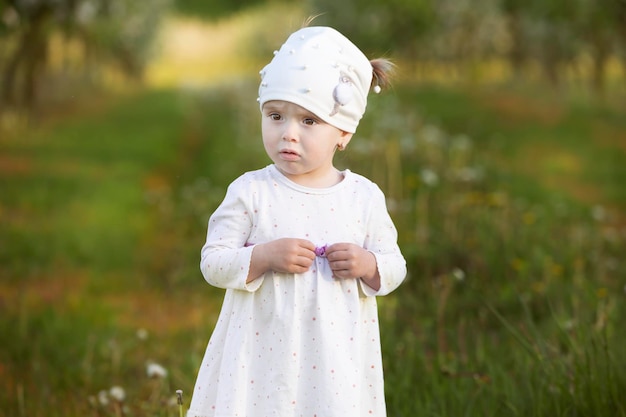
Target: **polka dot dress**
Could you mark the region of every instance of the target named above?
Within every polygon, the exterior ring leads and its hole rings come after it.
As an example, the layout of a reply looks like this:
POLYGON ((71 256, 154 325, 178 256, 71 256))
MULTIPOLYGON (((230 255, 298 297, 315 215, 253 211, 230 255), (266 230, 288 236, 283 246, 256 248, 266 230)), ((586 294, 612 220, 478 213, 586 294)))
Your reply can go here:
POLYGON ((321 189, 306 188, 292 182, 271 165, 263 169, 244 174, 230 185, 224 200, 209 220, 207 240, 202 250, 201 270, 208 283, 226 290, 222 308, 198 373, 188 417, 263 417, 278 416, 337 417, 386 416, 376 297, 387 294, 399 286, 406 274, 406 263, 397 245, 397 232, 387 212, 383 194, 377 186, 366 178, 346 170, 343 181, 333 187, 321 189), (304 238, 320 247, 340 242, 356 243, 376 255, 382 287, 376 292, 358 279, 334 279, 325 256, 317 256, 311 268, 304 274, 268 273, 250 283, 246 282, 253 245, 284 237, 304 238))

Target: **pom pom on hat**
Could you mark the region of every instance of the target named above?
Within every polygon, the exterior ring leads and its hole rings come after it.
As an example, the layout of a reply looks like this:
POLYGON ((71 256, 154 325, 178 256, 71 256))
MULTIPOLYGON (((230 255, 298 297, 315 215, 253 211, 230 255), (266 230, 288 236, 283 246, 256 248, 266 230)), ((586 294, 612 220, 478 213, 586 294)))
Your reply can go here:
POLYGON ((324 121, 346 132, 354 133, 365 111, 369 91, 373 75, 373 68, 367 57, 346 37, 334 29, 327 27, 307 27, 293 33, 275 54, 273 59, 260 73, 262 79, 259 89, 259 101, 261 109, 264 103, 273 100, 289 101, 308 110, 324 121))

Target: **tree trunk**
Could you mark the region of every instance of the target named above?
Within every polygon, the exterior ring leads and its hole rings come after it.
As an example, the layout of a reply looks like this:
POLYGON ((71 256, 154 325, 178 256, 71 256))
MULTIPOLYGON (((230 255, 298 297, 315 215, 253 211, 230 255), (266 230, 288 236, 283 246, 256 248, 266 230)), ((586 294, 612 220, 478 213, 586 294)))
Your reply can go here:
POLYGON ((47 48, 47 39, 44 33, 44 26, 52 11, 47 6, 43 6, 33 14, 25 25, 26 27, 21 36, 17 47, 5 67, 2 79, 2 99, 7 105, 24 104, 32 106, 36 100, 37 94, 36 82, 45 61, 45 55, 47 48), (23 75, 23 79, 19 80, 20 71, 23 75), (22 85, 19 89, 20 80, 22 85))
POLYGON ((17 48, 9 59, 4 71, 2 79, 2 101, 7 105, 12 105, 16 104, 15 89, 18 69, 25 55, 26 50, 26 46, 28 43, 28 33, 24 33, 22 36, 17 48))
POLYGON ((525 46, 525 42, 520 13, 516 11, 509 13, 506 19, 509 32, 512 42, 511 48, 508 53, 508 59, 515 79, 521 79, 524 67, 527 61, 527 50, 525 46))
POLYGON ((560 46, 555 42, 544 42, 541 55, 541 65, 545 76, 551 87, 558 91, 561 83, 560 72, 562 68, 563 62, 560 46))
POLYGON ((27 108, 32 110, 38 101, 39 83, 39 76, 43 71, 47 53, 47 40, 43 36, 38 36, 34 41, 30 48, 28 48, 25 61, 25 69, 22 94, 23 101, 27 108))
POLYGON ((605 85, 605 72, 606 66, 610 53, 610 46, 606 37, 601 33, 594 32, 592 40, 593 50, 593 66, 591 83, 593 91, 600 96, 604 95, 605 85))

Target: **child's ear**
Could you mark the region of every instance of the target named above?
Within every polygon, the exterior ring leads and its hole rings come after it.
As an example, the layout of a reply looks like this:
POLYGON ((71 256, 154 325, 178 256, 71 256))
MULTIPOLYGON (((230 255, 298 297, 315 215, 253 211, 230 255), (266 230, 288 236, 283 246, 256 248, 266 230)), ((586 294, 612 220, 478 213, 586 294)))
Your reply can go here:
POLYGON ((342 131, 341 132, 341 140, 340 144, 341 149, 345 149, 348 144, 350 141, 353 135, 353 133, 342 131))

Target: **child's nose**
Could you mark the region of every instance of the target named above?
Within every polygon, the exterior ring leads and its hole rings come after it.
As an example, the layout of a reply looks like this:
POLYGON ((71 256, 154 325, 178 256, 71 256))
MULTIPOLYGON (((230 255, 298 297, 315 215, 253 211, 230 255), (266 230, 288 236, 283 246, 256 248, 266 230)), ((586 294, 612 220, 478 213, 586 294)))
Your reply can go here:
POLYGON ((294 122, 291 121, 286 123, 283 132, 282 139, 286 141, 295 142, 299 141, 299 133, 298 124, 294 122))

